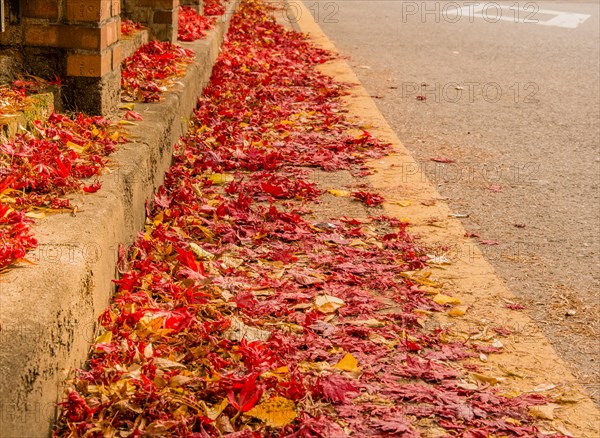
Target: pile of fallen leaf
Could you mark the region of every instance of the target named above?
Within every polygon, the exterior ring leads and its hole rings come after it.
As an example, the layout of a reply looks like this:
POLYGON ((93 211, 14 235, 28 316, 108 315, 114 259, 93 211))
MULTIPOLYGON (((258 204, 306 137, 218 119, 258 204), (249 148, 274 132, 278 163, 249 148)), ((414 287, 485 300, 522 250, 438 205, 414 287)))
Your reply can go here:
POLYGON ((203 9, 204 15, 209 16, 219 16, 225 14, 225 8, 223 0, 205 0, 203 9))
POLYGON ((203 16, 198 13, 198 11, 193 8, 188 6, 180 7, 178 15, 178 40, 188 42, 204 38, 208 30, 212 29, 217 18, 213 16, 203 16))
POLYGON ((144 29, 144 27, 141 23, 128 19, 122 19, 121 22, 121 36, 125 37, 129 37, 143 29, 144 29))
MULTIPOLYGON (((181 140, 164 184, 155 195, 145 227, 130 250, 120 252, 117 292, 99 319, 105 331, 96 340, 86 368, 78 371, 66 394, 55 436, 65 437, 218 437, 287 436, 291 437, 394 436, 415 437, 425 431, 432 436, 542 436, 527 409, 547 402, 540 394, 501 394, 469 358, 501 352, 502 344, 460 340, 430 322, 427 316, 457 303, 451 296, 430 293, 432 281, 420 272, 428 259, 406 232, 406 223, 382 215, 375 205, 372 218, 364 219, 341 216, 324 221, 311 221, 308 214, 324 193, 310 179, 312 169, 352 171, 356 176, 366 173, 365 161, 385 154, 389 148, 365 131, 361 133, 345 119, 341 98, 347 87, 318 72, 316 67, 329 59, 329 54, 310 45, 302 36, 277 25, 263 4, 248 0, 233 19, 229 35, 188 135, 181 140)), ((373 206, 381 200, 366 192, 354 195, 373 206)))
POLYGON ((35 121, 33 130, 18 134, 13 138, 0 144, 0 228, 0 269, 6 267, 24 257, 26 250, 35 248, 35 240, 31 236, 29 219, 43 216, 45 211, 54 211, 72 208, 68 195, 75 193, 94 192, 101 188, 97 178, 107 165, 108 156, 115 151, 117 145, 125 141, 114 124, 101 117, 87 117, 81 114, 73 118, 63 115, 54 113, 45 121, 35 121))
POLYGON ((0 86, 0 122, 2 116, 6 114, 12 114, 16 112, 20 111, 26 106, 25 101, 26 93, 18 88, 13 87, 9 85, 0 86))
POLYGON ((184 75, 187 67, 195 58, 194 52, 169 42, 160 42, 155 40, 141 46, 133 55, 122 61, 121 89, 121 100, 126 101, 156 102, 160 100, 160 95, 167 90, 169 83, 175 78, 184 75))
POLYGON ((24 109, 28 106, 27 97, 48 90, 50 86, 61 86, 61 81, 57 76, 52 80, 48 81, 38 77, 30 76, 26 78, 14 81, 13 84, 0 85, 0 123, 1 125, 3 115, 12 115, 24 109))

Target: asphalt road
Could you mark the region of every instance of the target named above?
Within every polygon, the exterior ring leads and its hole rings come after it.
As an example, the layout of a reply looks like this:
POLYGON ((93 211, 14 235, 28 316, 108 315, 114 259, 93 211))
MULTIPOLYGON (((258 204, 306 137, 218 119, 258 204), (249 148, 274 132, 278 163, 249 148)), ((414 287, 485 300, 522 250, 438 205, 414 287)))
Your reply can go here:
POLYGON ((326 1, 304 0, 316 20, 352 66, 390 124, 456 213, 469 214, 464 226, 484 240, 498 240, 498 245, 482 245, 487 257, 597 401, 599 393, 600 225, 600 167, 599 2, 480 2, 482 11, 466 2, 342 0, 326 1), (454 163, 436 163, 430 158, 454 159, 454 163), (465 7, 459 14, 455 5, 465 7))

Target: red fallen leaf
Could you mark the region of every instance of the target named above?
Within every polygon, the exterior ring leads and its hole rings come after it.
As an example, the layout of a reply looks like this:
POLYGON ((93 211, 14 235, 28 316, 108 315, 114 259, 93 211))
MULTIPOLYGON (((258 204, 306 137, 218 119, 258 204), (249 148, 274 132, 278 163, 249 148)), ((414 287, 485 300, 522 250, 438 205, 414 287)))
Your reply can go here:
POLYGON ((2 179, 0 182, 0 194, 2 194, 5 190, 11 186, 11 185, 16 179, 15 175, 8 175, 7 177, 2 179))
POLYGON ((427 97, 423 95, 418 95, 417 97, 416 95, 416 100, 420 101, 424 101, 427 100, 427 97))
POLYGON ((479 243, 483 245, 499 245, 499 241, 498 240, 488 239, 481 239, 483 240, 479 240, 479 243))
POLYGON ((277 389, 278 394, 282 396, 291 400, 296 401, 300 400, 305 397, 307 392, 302 381, 297 379, 296 377, 292 377, 289 381, 279 382, 277 389))
POLYGON ((396 434, 404 438, 416 438, 420 436, 420 434, 411 428, 410 423, 411 424, 410 420, 402 414, 394 414, 383 419, 372 419, 370 424, 375 428, 384 432, 396 434))
POLYGON ((352 192, 352 196, 369 206, 376 206, 381 204, 385 201, 383 197, 375 193, 371 193, 363 191, 352 192))
POLYGON ((206 31, 211 29, 214 25, 215 19, 214 17, 208 17, 201 15, 194 9, 188 6, 179 7, 178 22, 178 39, 181 41, 193 41, 204 38, 206 35, 206 31))
POLYGON ((457 161, 455 160, 450 158, 444 157, 433 157, 429 159, 431 160, 430 161, 441 163, 454 163, 457 161))
POLYGON ((30 228, 31 220, 26 217, 23 212, 19 212, 14 210, 7 204, 0 202, 0 270, 25 257, 27 251, 37 247, 37 240, 33 238, 30 228))
POLYGON ((57 174, 62 178, 66 178, 70 175, 72 167, 71 161, 67 158, 65 157, 58 156, 55 158, 56 170, 57 174))
POLYGON ((85 186, 82 188, 84 192, 90 193, 94 193, 98 191, 101 187, 101 183, 100 182, 96 182, 90 185, 86 186, 85 186))
POLYGON ((253 408, 261 398, 263 391, 256 383, 257 378, 257 374, 250 374, 246 379, 242 385, 234 384, 234 388, 228 391, 227 395, 228 399, 232 406, 240 412, 246 412, 253 408), (239 389, 238 396, 236 399, 236 391, 233 389, 239 389))
POLYGON ((143 29, 144 27, 139 22, 135 22, 129 19, 122 19, 121 22, 121 35, 124 36, 130 36, 137 32, 138 31, 143 29))
POLYGON ((238 308, 245 309, 251 309, 255 307, 258 303, 253 293, 249 291, 243 291, 238 293, 234 299, 238 308))
POLYGON ((351 395, 356 393, 358 389, 352 382, 341 376, 335 375, 327 375, 329 376, 319 377, 312 389, 313 397, 321 397, 333 403, 345 403, 351 395))
POLYGON ((526 224, 520 223, 514 223, 513 226, 515 226, 517 228, 525 228, 526 226, 526 224))
POLYGON ((510 336, 512 333, 513 332, 509 329, 504 327, 494 327, 493 330, 497 333, 503 336, 510 336))
POLYGON ((222 15, 225 13, 225 9, 221 2, 221 0, 204 0, 204 14, 208 16, 213 16, 222 15))
POLYGON ((178 254, 177 259, 183 266, 188 268, 195 272, 199 273, 204 276, 204 266, 202 262, 196 261, 194 254, 191 250, 185 250, 178 247, 176 250, 178 254))
POLYGON ((171 197, 164 188, 165 187, 161 187, 157 192, 154 197, 154 203, 158 206, 164 208, 168 208, 170 205, 172 201, 171 197))
POLYGON ((139 121, 143 120, 143 117, 138 112, 131 110, 129 110, 125 112, 124 117, 127 120, 134 120, 139 121))
POLYGON ((526 307, 520 304, 516 303, 507 303, 505 307, 510 309, 513 310, 522 310, 526 309, 526 307))
POLYGON ((278 197, 283 197, 285 196, 287 192, 286 191, 283 187, 279 185, 275 185, 267 182, 268 183, 261 183, 261 187, 263 191, 273 196, 278 197))
POLYGON ((489 191, 494 192, 501 192, 503 189, 502 185, 497 184, 493 184, 488 187, 488 189, 489 191))
POLYGON ((48 84, 54 86, 58 87, 62 86, 62 80, 59 76, 55 75, 52 79, 48 81, 48 84))
POLYGON ((466 232, 464 235, 465 237, 470 238, 479 238, 480 236, 480 234, 475 232, 466 232))
POLYGON ((98 408, 90 408, 83 397, 74 389, 70 389, 68 392, 67 400, 63 402, 59 403, 68 414, 69 421, 76 422, 83 422, 89 420, 96 410, 98 408))
POLYGON ((423 347, 418 343, 405 339, 403 342, 405 347, 407 351, 419 351, 423 349, 423 347))
POLYGON ((176 309, 167 313, 163 323, 164 328, 175 330, 176 332, 180 331, 191 324, 195 317, 190 313, 188 309, 183 308, 181 309, 176 309))

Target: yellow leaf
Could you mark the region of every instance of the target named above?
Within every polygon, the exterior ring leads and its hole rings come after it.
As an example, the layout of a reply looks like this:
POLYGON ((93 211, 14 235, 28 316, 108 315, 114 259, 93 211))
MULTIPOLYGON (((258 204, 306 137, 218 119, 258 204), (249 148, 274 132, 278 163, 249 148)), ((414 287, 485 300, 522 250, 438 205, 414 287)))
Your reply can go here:
MULTIPOLYGON (((101 335, 96 338, 95 343, 96 345, 101 344, 110 343, 112 339, 112 332, 108 331, 101 335)), ((98 348, 95 348, 95 351, 98 352, 98 348)))
POLYGON ((478 381, 480 382, 487 383, 494 385, 499 383, 500 381, 498 378, 477 373, 472 373, 471 375, 478 381))
POLYGON ((441 305, 452 304, 460 304, 460 300, 457 298, 442 294, 437 294, 433 299, 434 302, 441 305))
POLYGON ((289 373, 289 369, 288 366, 283 366, 278 368, 277 368, 271 371, 272 373, 279 374, 285 374, 289 373))
POLYGON ((456 317, 460 316, 464 316, 467 312, 468 308, 467 306, 455 306, 447 312, 449 316, 456 317))
POLYGON ((553 420, 555 417, 554 410, 560 407, 560 405, 551 403, 545 405, 531 406, 528 409, 530 414, 534 416, 542 419, 553 420))
POLYGON ((295 404, 294 402, 283 397, 275 397, 256 406, 245 414, 263 421, 270 427, 279 428, 283 427, 291 423, 297 416, 295 404))
POLYGON ((154 226, 158 226, 163 222, 164 218, 164 210, 162 210, 154 217, 153 222, 154 226))
POLYGON ((192 251, 198 258, 211 260, 215 258, 215 255, 207 251, 202 248, 197 244, 191 241, 190 246, 190 247, 192 251))
POLYGON ((345 305, 344 301, 336 297, 328 295, 321 295, 316 297, 315 302, 315 306, 320 312, 325 313, 332 313, 345 305))
POLYGON ((407 278, 413 282, 421 285, 436 288, 441 288, 443 285, 443 283, 429 279, 431 272, 427 272, 423 274, 418 274, 413 271, 407 271, 400 274, 402 277, 407 278))
POLYGON ((110 139, 113 141, 117 141, 119 139, 120 135, 121 134, 117 131, 115 132, 114 133, 110 135, 110 139))
POLYGON ((408 200, 400 200, 398 201, 390 201, 389 203, 403 207, 407 207, 413 204, 412 203, 412 202, 408 200))
POLYGON ((280 380, 284 379, 289 372, 289 368, 287 366, 283 366, 278 368, 271 371, 268 371, 260 375, 263 377, 274 377, 280 380))
POLYGON ((343 371, 354 372, 358 370, 358 361, 352 354, 348 353, 333 367, 343 371))
POLYGON ((134 110, 134 103, 124 103, 119 106, 120 109, 132 111, 134 110))
POLYGON ((329 189, 331 190, 327 190, 327 192, 335 196, 340 197, 346 197, 350 196, 350 192, 345 190, 343 190, 329 189))
POLYGON ((221 414, 228 404, 228 402, 227 398, 223 398, 220 402, 216 404, 211 407, 207 407, 206 411, 206 415, 209 419, 214 420, 216 420, 221 414))
POLYGON ((45 217, 46 215, 46 213, 42 211, 38 211, 40 212, 28 212, 24 215, 30 218, 36 219, 40 219, 45 217))
POLYGON ((104 333, 96 338, 95 342, 96 344, 107 343, 111 342, 112 338, 112 332, 108 331, 104 333))
POLYGON ((67 142, 67 147, 68 147, 78 153, 83 153, 85 149, 85 148, 77 144, 70 141, 67 142))
POLYGON ((207 179, 211 180, 214 184, 221 185, 225 184, 234 180, 234 179, 233 175, 229 174, 219 173, 214 173, 212 174, 207 176, 207 179))

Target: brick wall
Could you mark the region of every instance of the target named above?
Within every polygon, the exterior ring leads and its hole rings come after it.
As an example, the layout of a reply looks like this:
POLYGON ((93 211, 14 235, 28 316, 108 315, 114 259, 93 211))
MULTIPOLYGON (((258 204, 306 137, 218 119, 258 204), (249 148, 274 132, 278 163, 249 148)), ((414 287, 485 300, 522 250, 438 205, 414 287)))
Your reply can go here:
MULTIPOLYGON (((60 77, 64 79, 63 98, 65 106, 92 114, 106 114, 115 109, 119 101, 121 52, 120 35, 121 14, 146 25, 154 38, 175 42, 177 37, 177 22, 180 0, 0 0, 5 8, 5 32, 0 32, 0 55, 18 50, 26 72, 45 78, 60 77)), ((200 7, 202 0, 181 0, 186 4, 193 4, 200 7)))
POLYGON ((177 32, 178 10, 180 4, 180 0, 123 0, 123 11, 126 16, 131 19, 142 23, 150 29, 152 35, 157 39, 164 41, 170 41, 174 43, 177 41, 177 32))

